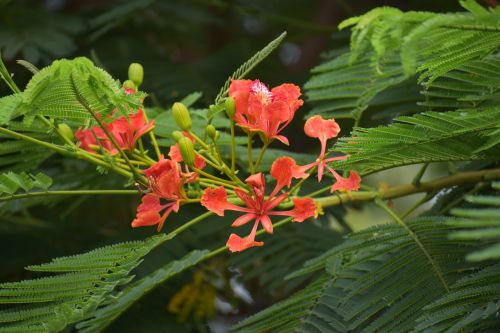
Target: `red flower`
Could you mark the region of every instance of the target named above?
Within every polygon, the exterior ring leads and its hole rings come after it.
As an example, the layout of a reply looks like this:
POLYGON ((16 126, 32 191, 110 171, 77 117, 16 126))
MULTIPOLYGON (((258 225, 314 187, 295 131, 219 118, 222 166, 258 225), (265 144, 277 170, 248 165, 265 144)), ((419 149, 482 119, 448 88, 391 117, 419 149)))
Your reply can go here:
POLYGON ((330 119, 324 120, 321 116, 317 115, 312 117, 307 120, 304 126, 304 130, 307 136, 314 138, 318 138, 321 143, 321 150, 320 155, 321 157, 325 155, 326 148, 326 144, 327 140, 336 137, 340 131, 340 127, 335 121, 334 119, 330 119))
MULTIPOLYGON (((278 158, 274 161, 271 168, 270 173, 277 181, 277 186, 275 187, 279 190, 285 186, 290 187, 292 178, 305 178, 309 175, 303 171, 303 168, 297 165, 294 159, 286 156, 278 158)), ((272 192, 271 196, 276 193, 272 192)))
POLYGON ((328 163, 348 158, 348 156, 343 156, 326 158, 326 145, 328 140, 337 136, 341 129, 334 119, 324 119, 318 115, 312 117, 307 120, 304 126, 304 131, 309 137, 318 138, 321 144, 321 150, 320 155, 316 161, 307 165, 301 167, 303 172, 317 165, 318 182, 321 182, 325 167, 329 170, 336 179, 336 183, 332 186, 331 191, 332 192, 336 190, 359 190, 361 179, 357 172, 351 171, 349 178, 343 178, 332 168, 328 164, 328 163))
POLYGON ((351 170, 348 178, 344 178, 339 175, 339 174, 332 170, 331 170, 333 174, 336 179, 336 181, 332 186, 329 192, 333 192, 337 190, 353 191, 357 191, 360 187, 361 178, 356 172, 352 171, 351 170))
POLYGON ((150 188, 152 192, 143 196, 142 201, 138 208, 136 217, 132 223, 132 227, 149 226, 158 224, 158 231, 160 231, 165 220, 172 211, 177 212, 179 208, 181 200, 185 198, 183 187, 184 182, 181 173, 180 168, 178 163, 168 159, 163 159, 143 172, 148 177, 150 184, 150 188), (161 204, 162 199, 167 203, 161 204))
POLYGON ((247 237, 243 238, 235 234, 231 234, 227 243, 230 251, 234 252, 238 252, 254 246, 262 246, 264 243, 255 241, 255 236, 259 222, 267 233, 273 233, 273 227, 270 216, 275 215, 281 215, 294 217, 294 221, 301 222, 315 214, 315 205, 312 199, 308 198, 304 199, 294 199, 295 208, 288 211, 274 211, 273 209, 288 197, 288 193, 276 194, 285 186, 289 186, 291 179, 294 175, 292 170, 295 163, 291 158, 287 157, 286 159, 280 159, 273 163, 272 174, 277 180, 277 184, 271 194, 266 199, 265 194, 265 179, 262 173, 255 174, 247 178, 246 181, 250 188, 250 193, 240 188, 235 188, 234 190, 237 196, 242 200, 246 207, 242 207, 228 202, 226 189, 222 186, 214 189, 207 188, 204 192, 202 197, 201 204, 211 211, 222 217, 225 210, 231 210, 245 213, 233 222, 232 226, 237 227, 254 220, 254 225, 251 232, 247 237), (279 174, 279 170, 284 171, 279 174))
MULTIPOLYGON (((112 121, 108 124, 103 123, 104 125, 111 134, 120 148, 123 150, 133 150, 138 139, 143 135, 153 129, 154 125, 154 120, 147 122, 145 117, 144 110, 140 109, 136 114, 129 115, 127 119, 124 115, 112 121)), ((85 130, 78 129, 75 134, 76 139, 80 142, 80 146, 85 150, 90 152, 94 152, 100 148, 107 150, 112 155, 117 154, 118 151, 104 131, 100 126, 96 126, 85 130)))
POLYGON ((236 111, 234 117, 235 122, 244 129, 250 132, 256 132, 260 133, 263 140, 268 142, 277 139, 288 145, 288 139, 278 133, 292 121, 296 111, 303 103, 300 97, 300 88, 292 84, 283 84, 270 90, 262 83, 258 80, 253 81, 249 80, 233 80, 229 89, 229 95, 235 99, 235 105, 236 111))

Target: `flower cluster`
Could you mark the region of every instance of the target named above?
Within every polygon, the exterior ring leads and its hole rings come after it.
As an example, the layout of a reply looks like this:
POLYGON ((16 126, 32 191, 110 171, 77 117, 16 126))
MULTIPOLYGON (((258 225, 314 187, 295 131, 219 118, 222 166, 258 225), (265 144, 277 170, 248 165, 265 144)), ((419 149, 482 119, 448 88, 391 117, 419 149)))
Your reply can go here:
MULTIPOLYGON (((138 171, 143 180, 141 185, 146 187, 131 227, 156 226, 159 232, 170 213, 179 211, 182 204, 199 203, 208 210, 219 216, 224 216, 226 211, 241 213, 231 224, 236 228, 253 222, 250 233, 244 237, 231 233, 226 244, 230 251, 237 252, 265 244, 255 239, 260 225, 269 235, 273 233, 272 216, 284 216, 295 222, 302 222, 311 217, 316 217, 320 208, 310 196, 298 196, 300 185, 316 171, 318 182, 322 181, 325 170, 329 171, 335 180, 330 191, 353 191, 359 189, 361 179, 357 173, 351 171, 348 177, 344 178, 331 167, 330 162, 345 160, 348 156, 328 157, 327 142, 337 137, 341 129, 334 119, 324 119, 320 116, 313 116, 306 121, 304 131, 307 136, 319 139, 321 147, 319 157, 307 165, 298 165, 293 158, 285 156, 274 159, 268 174, 275 184, 271 191, 266 188, 266 173, 257 171, 266 149, 275 139, 287 145, 290 141, 280 133, 292 120, 303 102, 300 98, 300 88, 292 84, 283 84, 271 89, 258 80, 233 80, 229 88, 229 95, 225 104, 233 135, 237 125, 248 136, 249 162, 249 173, 243 181, 239 178, 245 171, 236 169, 235 143, 234 135, 231 141, 231 161, 227 163, 218 146, 219 132, 211 125, 207 126, 204 140, 191 130, 192 124, 188 109, 182 103, 175 103, 172 109, 172 116, 180 130, 171 133, 176 143, 170 146, 168 158, 163 157, 156 145, 158 160, 154 161, 141 149, 142 156, 133 154, 137 139, 154 128, 154 121, 147 121, 143 109, 127 117, 121 117, 103 125, 107 131, 99 126, 84 130, 78 130, 75 135, 82 149, 96 153, 105 149, 113 157, 118 151, 110 139, 110 134, 125 154, 129 155, 131 162, 149 167, 138 171), (253 137, 257 133, 262 142, 261 153, 254 165, 251 154, 253 137)), ((129 77, 135 77, 135 81, 129 80, 124 83, 125 93, 134 93, 142 80, 142 72, 132 72, 129 77)))
MULTIPOLYGON (((118 146, 123 150, 133 151, 139 138, 150 131, 154 128, 154 120, 147 122, 145 115, 144 110, 140 109, 137 113, 129 115, 128 118, 122 116, 108 123, 102 122, 102 124, 113 137, 118 146)), ((119 152, 101 126, 97 125, 89 129, 78 129, 75 133, 75 137, 80 143, 81 148, 89 152, 94 153, 102 149, 113 155, 119 152)))
POLYGON ((289 187, 293 178, 308 176, 303 174, 294 174, 292 168, 296 161, 289 157, 282 157, 274 162, 271 169, 271 174, 277 181, 275 187, 268 197, 265 196, 265 178, 263 173, 259 173, 249 176, 245 181, 249 188, 248 191, 241 188, 233 188, 234 192, 244 205, 244 207, 233 204, 228 201, 226 189, 222 186, 214 189, 209 188, 204 191, 201 201, 201 204, 211 211, 220 216, 224 216, 224 210, 230 210, 245 213, 235 220, 231 226, 238 227, 246 224, 251 221, 255 221, 250 234, 247 237, 243 238, 235 234, 231 234, 227 243, 228 248, 233 252, 239 252, 254 246, 262 246, 264 242, 259 242, 255 241, 256 232, 259 224, 260 223, 266 232, 270 234, 274 231, 270 216, 276 215, 292 217, 294 222, 302 222, 306 219, 315 215, 316 209, 314 202, 311 198, 293 198, 294 208, 286 211, 279 211, 273 210, 285 200, 289 196, 288 192, 279 194, 279 191, 285 186, 289 187))

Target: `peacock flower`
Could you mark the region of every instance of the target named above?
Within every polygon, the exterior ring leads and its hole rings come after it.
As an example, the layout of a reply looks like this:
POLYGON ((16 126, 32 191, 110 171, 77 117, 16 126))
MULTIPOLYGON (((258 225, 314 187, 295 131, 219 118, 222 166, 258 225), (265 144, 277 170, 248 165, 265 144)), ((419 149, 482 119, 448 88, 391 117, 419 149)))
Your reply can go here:
POLYGON ((346 159, 348 155, 342 156, 326 158, 326 145, 328 140, 336 137, 340 131, 340 127, 334 119, 324 119, 318 115, 312 117, 307 120, 304 126, 304 131, 308 137, 320 139, 321 147, 320 155, 316 161, 301 167, 301 170, 304 172, 316 166, 317 168, 318 182, 321 182, 324 171, 325 168, 330 171, 336 180, 336 181, 331 188, 331 192, 338 190, 353 191, 358 190, 360 186, 361 178, 355 171, 350 171, 350 176, 346 178, 341 177, 337 172, 330 167, 328 163, 346 159))
POLYGON ((144 195, 138 208, 136 217, 132 223, 132 227, 136 227, 158 225, 157 230, 161 230, 164 222, 168 216, 172 211, 177 212, 180 206, 180 201, 185 198, 183 187, 184 183, 179 164, 169 159, 161 159, 160 161, 144 171, 149 181, 149 185, 151 192, 144 195))
POLYGON ((299 87, 295 85, 286 83, 269 90, 266 86, 258 80, 233 80, 229 88, 229 96, 234 98, 236 111, 234 115, 234 119, 238 126, 251 133, 259 133, 264 141, 268 143, 275 139, 279 140, 288 146, 289 143, 287 138, 279 134, 292 120, 296 111, 304 102, 299 98, 301 94, 299 87))
POLYGON ((292 158, 287 157, 278 160, 273 163, 271 175, 277 180, 276 186, 268 197, 265 196, 265 179, 263 174, 259 173, 252 175, 245 180, 250 189, 249 193, 245 189, 237 188, 233 189, 235 193, 245 206, 239 206, 229 202, 227 196, 227 192, 223 186, 216 188, 206 188, 202 196, 201 204, 209 210, 220 216, 224 216, 225 209, 244 213, 233 222, 232 227, 238 227, 244 225, 251 221, 255 221, 252 230, 248 236, 243 238, 235 234, 231 234, 226 244, 231 252, 239 252, 254 246, 262 246, 263 242, 254 241, 259 223, 268 234, 273 233, 273 227, 270 216, 276 215, 292 217, 294 222, 301 222, 310 217, 315 215, 316 208, 313 200, 309 198, 301 199, 294 199, 295 208, 287 211, 277 211, 273 210, 288 197, 289 193, 277 194, 282 188, 290 185, 292 177, 302 176, 302 174, 296 174, 291 170, 295 162, 292 158), (291 159, 294 163, 289 163, 291 159))
MULTIPOLYGON (((139 138, 150 131, 154 128, 154 120, 147 122, 144 111, 141 109, 135 114, 129 115, 128 118, 122 116, 112 121, 108 124, 102 123, 113 137, 118 145, 123 150, 133 151, 139 138)), ((79 143, 81 148, 89 152, 93 153, 101 148, 109 152, 109 154, 114 155, 118 153, 118 149, 113 144, 104 131, 100 126, 95 126, 91 128, 83 130, 79 129, 76 131, 75 136, 79 143)))

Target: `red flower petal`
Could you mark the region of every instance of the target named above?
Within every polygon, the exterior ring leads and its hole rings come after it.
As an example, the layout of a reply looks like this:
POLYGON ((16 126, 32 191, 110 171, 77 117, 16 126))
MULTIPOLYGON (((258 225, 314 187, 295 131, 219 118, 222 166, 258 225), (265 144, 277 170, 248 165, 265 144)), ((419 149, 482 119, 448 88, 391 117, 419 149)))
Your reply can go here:
POLYGON ((294 116, 296 110, 304 103, 300 98, 300 88, 292 84, 284 84, 274 88, 270 91, 265 85, 258 80, 253 81, 247 80, 233 80, 229 89, 229 95, 235 99, 236 114, 234 118, 236 123, 246 131, 255 132, 259 132, 266 143, 277 139, 288 145, 288 140, 283 136, 279 135, 279 132, 290 123, 294 116))
POLYGON ((336 179, 336 181, 332 186, 329 192, 333 192, 337 190, 354 191, 358 190, 360 188, 361 178, 355 171, 350 171, 349 177, 347 178, 342 177, 335 172, 334 175, 336 179))
POLYGON ((315 216, 316 206, 312 198, 293 198, 294 207, 291 211, 290 216, 293 216, 293 222, 302 222, 306 219, 315 216))
POLYGON ((278 158, 274 161, 271 168, 270 173, 277 181, 276 187, 273 192, 277 192, 278 191, 285 186, 290 187, 292 178, 306 178, 308 175, 298 166, 293 158, 286 156, 278 158))
POLYGON ((179 171, 179 167, 177 163, 169 159, 162 159, 156 163, 152 166, 147 169, 144 170, 144 174, 148 177, 158 178, 159 177, 164 173, 169 173, 173 170, 179 171))
POLYGON ((329 119, 325 120, 319 115, 311 117, 307 120, 304 126, 304 130, 307 136, 314 138, 318 138, 321 143, 321 152, 320 156, 324 155, 326 148, 326 141, 337 136, 340 131, 340 127, 335 121, 334 119, 329 119))
POLYGON ((203 193, 201 200, 201 204, 209 210, 220 216, 224 216, 224 211, 227 207, 228 202, 227 199, 227 193, 224 187, 222 186, 216 188, 206 188, 203 193))
POLYGON ((242 226, 243 225, 257 218, 257 215, 250 213, 248 213, 241 216, 234 221, 231 226, 236 227, 242 226))
POLYGON ((240 252, 252 247, 257 246, 262 246, 265 244, 262 242, 258 242, 254 240, 254 238, 247 237, 243 238, 235 234, 231 234, 226 244, 226 245, 232 253, 233 252, 240 252))
POLYGON ((273 226, 271 220, 268 215, 262 215, 260 221, 262 226, 267 233, 272 234, 273 232, 273 226))

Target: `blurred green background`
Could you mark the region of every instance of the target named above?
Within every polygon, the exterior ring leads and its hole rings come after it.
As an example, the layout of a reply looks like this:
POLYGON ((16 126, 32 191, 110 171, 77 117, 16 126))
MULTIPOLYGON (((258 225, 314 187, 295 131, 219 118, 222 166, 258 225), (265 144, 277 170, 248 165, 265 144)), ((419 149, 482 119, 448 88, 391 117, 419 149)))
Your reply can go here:
MULTIPOLYGON (((241 64, 283 31, 289 32, 285 42, 249 76, 273 86, 285 82, 292 82, 300 86, 310 77, 309 70, 320 62, 322 52, 349 46, 349 32, 338 32, 336 27, 343 19, 360 14, 380 5, 394 6, 403 10, 460 11, 459 1, 443 0, 360 1, 320 0, 278 0, 230 1, 206 0, 161 1, 147 0, 118 1, 74 0, 17 1, 0 0, 0 48, 7 66, 20 87, 24 87, 31 76, 30 72, 16 63, 16 59, 25 59, 40 68, 59 58, 88 57, 121 81, 125 80, 128 64, 139 61, 145 68, 145 81, 141 89, 150 94, 145 104, 168 108, 171 103, 197 90, 204 93, 198 105, 205 107, 210 104, 229 75, 241 64)), ((139 198, 131 197, 72 197, 63 201, 20 201, 0 206, 0 253, 2 265, 0 282, 30 277, 22 268, 27 265, 43 262, 53 257, 78 253, 106 244, 132 239, 141 239, 156 232, 154 228, 131 230, 130 226, 139 198)), ((157 291, 135 307, 109 331, 114 332, 155 332, 202 330, 197 324, 180 324, 167 310, 168 299, 192 279, 190 271, 157 291)), ((138 271, 138 276, 192 249, 223 245, 228 234, 229 219, 213 219, 155 252, 138 271)), ((240 273, 216 268, 227 280, 241 273, 249 277, 242 279, 256 302, 248 306, 232 294, 225 299, 240 311, 219 316, 210 323, 219 333, 239 316, 244 316, 289 293, 296 286, 278 287, 280 281, 273 281, 274 285, 263 288, 263 281, 249 272, 254 268, 250 265, 239 265, 240 273)), ((58 182, 68 188, 74 186, 120 188, 123 180, 110 174, 100 176, 88 165, 55 157, 41 165, 45 172, 58 174, 58 182)), ((293 133, 302 133, 302 123, 299 115, 297 121, 286 130, 294 150, 304 152, 317 148, 317 143, 293 133)), ((327 230, 333 222, 341 232, 331 232, 335 239, 348 229, 343 208, 337 208, 319 222, 327 230)), ((376 222, 376 213, 369 209, 362 211, 350 208, 347 223, 356 228, 376 222)), ((191 207, 166 222, 167 231, 203 211, 191 207)), ((384 178, 398 180, 390 184, 398 183, 415 175, 415 170, 403 169, 384 178)), ((300 226, 294 231, 284 231, 305 237, 307 226, 300 226)), ((10 94, 6 86, 0 82, 0 97, 10 94)), ((341 123, 344 135, 348 134, 351 123, 341 123)), ((239 256, 234 256, 228 263, 237 264, 239 256)), ((256 258, 246 258, 252 264, 256 258)), ((374 186, 381 179, 371 181, 374 186)), ((215 266, 228 266, 215 262, 215 266)), ((304 109, 310 108, 306 101, 304 109)))

